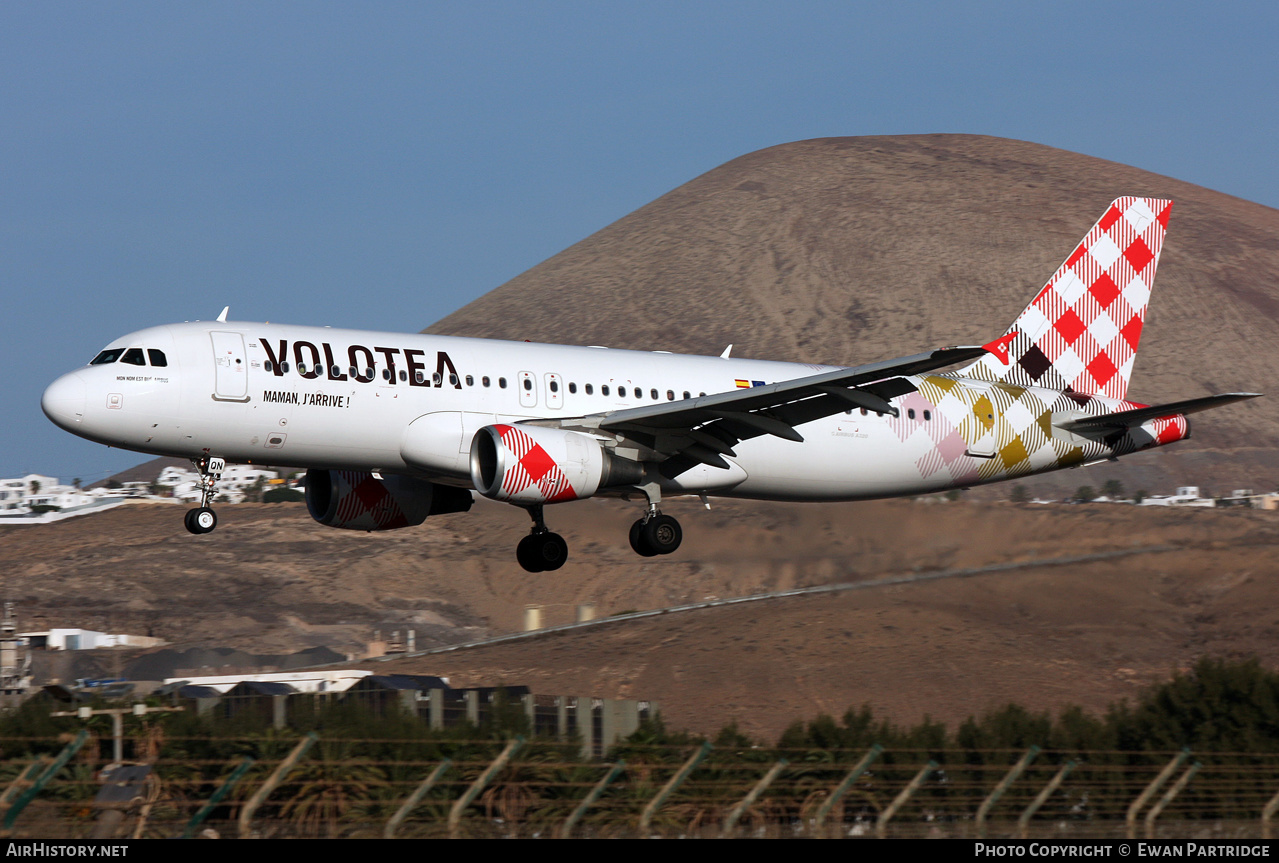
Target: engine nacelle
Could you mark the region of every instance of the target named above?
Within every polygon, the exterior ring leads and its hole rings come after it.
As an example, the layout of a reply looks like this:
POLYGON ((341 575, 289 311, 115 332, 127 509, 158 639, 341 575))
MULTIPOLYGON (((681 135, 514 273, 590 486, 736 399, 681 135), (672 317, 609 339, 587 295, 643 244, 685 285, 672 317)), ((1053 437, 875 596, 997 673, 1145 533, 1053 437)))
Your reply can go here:
POLYGON ((497 424, 481 428, 473 438, 470 453, 471 478, 476 489, 487 498, 523 505, 564 502, 590 497, 602 487, 642 482, 642 467, 637 463, 616 457, 591 436, 577 432, 537 426, 497 424))
POLYGON ((368 531, 397 529, 421 524, 429 515, 468 511, 473 501, 469 490, 444 486, 402 475, 389 475, 379 479, 367 472, 309 469, 307 473, 305 497, 310 514, 318 522, 330 527, 368 531))

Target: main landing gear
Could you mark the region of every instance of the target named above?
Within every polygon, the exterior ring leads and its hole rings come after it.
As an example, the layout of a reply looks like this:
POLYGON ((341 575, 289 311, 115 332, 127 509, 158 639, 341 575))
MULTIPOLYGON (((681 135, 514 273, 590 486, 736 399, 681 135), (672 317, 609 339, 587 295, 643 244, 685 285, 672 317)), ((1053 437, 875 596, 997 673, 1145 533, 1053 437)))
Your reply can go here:
POLYGON ((201 492, 201 506, 190 510, 185 514, 184 524, 188 532, 199 535, 212 532, 217 527, 217 515, 209 505, 215 496, 215 485, 225 468, 225 460, 217 457, 204 457, 193 462, 199 474, 199 484, 201 492))
POLYGON ((549 531, 544 522, 542 505, 533 505, 527 508, 534 523, 531 533, 519 542, 516 552, 517 559, 522 568, 529 572, 553 571, 562 567, 567 559, 568 552, 567 543, 560 535, 549 531))
POLYGON ((672 553, 678 549, 682 540, 682 529, 676 518, 653 511, 632 524, 629 535, 630 545, 637 554, 647 557, 672 553))
POLYGON ((658 506, 660 502, 660 492, 655 484, 643 487, 649 504, 646 515, 632 525, 629 534, 630 545, 637 554, 647 557, 672 553, 678 549, 682 541, 682 529, 678 521, 673 517, 661 514, 658 506))

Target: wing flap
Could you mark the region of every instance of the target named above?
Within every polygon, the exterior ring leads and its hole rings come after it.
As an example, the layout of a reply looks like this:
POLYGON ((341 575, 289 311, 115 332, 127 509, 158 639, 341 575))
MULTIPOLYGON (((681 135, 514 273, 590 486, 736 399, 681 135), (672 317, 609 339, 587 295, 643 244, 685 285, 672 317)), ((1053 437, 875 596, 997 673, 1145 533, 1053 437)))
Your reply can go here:
MULTIPOLYGON (((924 354, 862 366, 837 370, 747 389, 714 394, 697 398, 621 410, 604 415, 599 422, 599 428, 621 430, 640 427, 653 430, 693 428, 720 418, 724 412, 749 413, 773 409, 815 396, 830 396, 828 406, 840 405, 837 409, 809 417, 804 422, 844 410, 846 406, 839 397, 831 397, 825 387, 857 387, 877 381, 930 371, 978 357, 986 352, 982 346, 947 347, 924 354)), ((892 398, 877 391, 881 398, 892 398)))

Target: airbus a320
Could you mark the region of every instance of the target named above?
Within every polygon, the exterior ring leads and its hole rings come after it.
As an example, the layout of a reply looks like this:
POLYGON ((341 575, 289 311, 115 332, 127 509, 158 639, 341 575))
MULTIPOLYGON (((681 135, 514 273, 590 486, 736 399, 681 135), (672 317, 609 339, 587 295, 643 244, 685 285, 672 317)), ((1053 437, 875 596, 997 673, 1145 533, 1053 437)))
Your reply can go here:
POLYGON ((475 493, 526 509, 533 525, 515 553, 528 572, 557 570, 568 558, 567 544, 545 522, 545 507, 600 495, 645 502, 644 512, 629 530, 632 549, 643 557, 673 553, 681 544, 682 527, 660 507, 671 496, 692 495, 788 501, 847 501, 941 492, 1089 464, 1187 439, 1190 413, 1254 397, 1255 393, 1228 393, 1151 407, 1126 398, 1172 202, 1127 196, 1115 200, 1003 336, 983 346, 950 347, 852 368, 707 356, 225 321, 173 324, 140 330, 111 342, 86 366, 56 379, 42 395, 43 412, 59 427, 90 440, 150 454, 191 458, 201 475, 202 502, 186 514, 186 529, 198 535, 214 530, 218 519, 210 504, 227 461, 303 468, 309 514, 326 526, 371 531, 416 526, 432 515, 467 511, 475 493))

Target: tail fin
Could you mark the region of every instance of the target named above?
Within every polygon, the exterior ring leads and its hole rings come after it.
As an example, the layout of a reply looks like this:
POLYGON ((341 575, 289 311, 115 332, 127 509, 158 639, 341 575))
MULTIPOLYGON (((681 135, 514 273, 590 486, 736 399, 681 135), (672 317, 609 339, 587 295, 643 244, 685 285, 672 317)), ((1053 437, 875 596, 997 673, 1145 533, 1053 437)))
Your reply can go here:
POLYGON ((1125 399, 1172 204, 1170 200, 1124 197, 1115 200, 1003 337, 987 346, 991 352, 960 372, 965 376, 1026 386, 1036 386, 1125 399))

